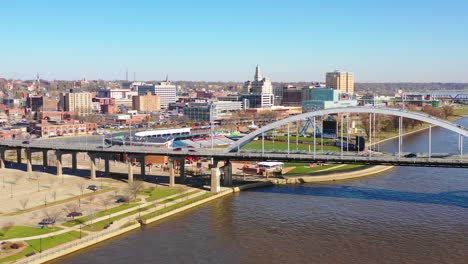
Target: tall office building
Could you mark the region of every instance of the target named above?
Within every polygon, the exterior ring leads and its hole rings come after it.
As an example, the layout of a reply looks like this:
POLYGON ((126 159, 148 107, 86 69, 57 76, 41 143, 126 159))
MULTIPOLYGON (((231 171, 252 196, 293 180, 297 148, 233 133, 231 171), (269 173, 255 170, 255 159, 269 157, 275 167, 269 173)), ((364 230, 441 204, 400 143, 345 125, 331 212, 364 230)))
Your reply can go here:
POLYGON ((138 85, 137 87, 138 95, 141 96, 145 95, 149 92, 154 95, 159 95, 160 97, 160 107, 165 109, 166 108, 167 108, 170 103, 174 103, 177 101, 176 90, 176 86, 172 84, 167 80, 156 85, 148 84, 138 85))
POLYGON ((133 96, 132 99, 132 106, 133 110, 136 110, 140 112, 151 112, 160 111, 160 95, 154 95, 150 93, 152 92, 149 92, 145 95, 133 96))
POLYGON ((92 94, 88 92, 72 92, 68 93, 62 93, 60 96, 60 103, 62 107, 62 110, 70 112, 73 112, 80 115, 92 113, 92 94))
POLYGON ((338 90, 344 93, 353 94, 354 94, 354 75, 352 72, 340 71, 333 71, 335 72, 330 72, 326 73, 326 87, 338 90))
POLYGON ((254 80, 245 82, 243 87, 243 91, 242 100, 248 100, 250 108, 267 108, 273 106, 274 101, 273 87, 270 78, 262 77, 260 69, 258 65, 257 65, 255 73, 254 80))

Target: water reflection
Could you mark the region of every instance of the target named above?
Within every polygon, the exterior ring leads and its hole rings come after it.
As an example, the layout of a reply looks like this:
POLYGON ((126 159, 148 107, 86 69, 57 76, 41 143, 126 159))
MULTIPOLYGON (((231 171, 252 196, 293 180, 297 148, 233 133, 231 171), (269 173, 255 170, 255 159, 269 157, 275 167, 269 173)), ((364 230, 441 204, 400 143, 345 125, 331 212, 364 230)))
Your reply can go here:
POLYGON ((333 197, 345 199, 357 199, 372 200, 391 201, 426 204, 435 204, 461 207, 468 208, 468 191, 463 190, 437 193, 428 193, 412 192, 391 190, 375 188, 370 188, 342 185, 332 185, 328 186, 323 186, 319 187, 315 186, 311 186, 310 188, 304 187, 292 193, 289 188, 266 188, 260 191, 278 194, 297 195, 303 196, 304 195, 322 197, 333 197))

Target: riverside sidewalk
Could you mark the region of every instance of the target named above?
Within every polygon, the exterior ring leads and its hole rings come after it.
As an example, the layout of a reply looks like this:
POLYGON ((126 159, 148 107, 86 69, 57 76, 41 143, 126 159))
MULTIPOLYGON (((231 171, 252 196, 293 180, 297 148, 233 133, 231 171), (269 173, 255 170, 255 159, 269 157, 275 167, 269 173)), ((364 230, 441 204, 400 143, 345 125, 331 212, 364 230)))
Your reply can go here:
MULTIPOLYGON (((53 236, 73 231, 79 230, 83 226, 102 221, 107 219, 110 217, 115 217, 133 211, 139 207, 144 207, 152 205, 155 205, 155 208, 150 209, 158 210, 165 207, 165 206, 169 206, 185 200, 188 198, 184 197, 158 206, 157 204, 165 200, 169 199, 189 193, 194 191, 194 189, 189 189, 185 191, 150 202, 146 202, 141 204, 137 207, 132 207, 112 214, 103 216, 98 218, 87 221, 81 224, 78 224, 74 226, 65 228, 61 230, 41 235, 27 237, 15 238, 4 240, 0 240, 0 243, 5 242, 15 242, 22 241, 31 240, 53 236)), ((200 193, 199 196, 207 191, 200 191, 195 194, 200 193)), ((146 210, 145 213, 150 212, 150 210, 146 210)), ((189 197, 193 198, 191 194, 189 197)))

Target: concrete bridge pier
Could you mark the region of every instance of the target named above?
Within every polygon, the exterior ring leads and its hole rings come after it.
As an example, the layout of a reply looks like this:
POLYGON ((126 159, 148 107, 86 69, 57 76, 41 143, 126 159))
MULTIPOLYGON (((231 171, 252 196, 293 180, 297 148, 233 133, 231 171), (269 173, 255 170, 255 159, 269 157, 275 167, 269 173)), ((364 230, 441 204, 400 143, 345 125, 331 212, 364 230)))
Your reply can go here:
POLYGON ((146 175, 146 168, 145 159, 145 155, 141 155, 143 156, 139 157, 140 169, 140 175, 141 179, 144 179, 146 175))
POLYGON ((72 171, 75 175, 77 172, 77 154, 76 152, 72 152, 71 154, 72 158, 72 171))
POLYGON ((214 161, 212 165, 211 166, 211 193, 219 193, 221 189, 220 184, 220 171, 217 165, 218 161, 214 161))
POLYGON ((27 165, 27 173, 30 174, 32 173, 32 153, 31 149, 26 149, 27 165))
POLYGON ((110 175, 110 156, 108 155, 107 154, 104 158, 104 164, 105 162, 104 167, 105 170, 104 175, 107 177, 111 176, 110 175))
POLYGON ((225 164, 222 168, 224 173, 223 184, 226 186, 232 186, 232 164, 228 159, 225 164))
POLYGON ((128 183, 132 183, 133 181, 133 170, 131 161, 127 160, 128 176, 128 183))
POLYGON ((171 187, 175 186, 175 160, 174 158, 170 158, 168 163, 169 169, 169 186, 171 187))
POLYGON ((182 157, 180 160, 180 181, 181 183, 185 183, 186 179, 185 172, 185 157, 182 157))
POLYGON ((43 167, 46 168, 48 167, 48 150, 43 150, 42 153, 42 157, 43 167))
POLYGON ((90 159, 90 178, 91 180, 95 180, 96 178, 96 157, 93 155, 88 153, 88 155, 90 159))
POLYGON ((4 149, 0 149, 0 169, 6 168, 5 167, 5 154, 6 150, 4 149))
POLYGON ((56 164, 57 172, 57 176, 63 176, 62 159, 62 153, 58 151, 56 151, 56 164))
POLYGON ((16 150, 17 162, 18 165, 22 163, 22 155, 21 157, 22 153, 22 149, 21 148, 17 148, 16 150))

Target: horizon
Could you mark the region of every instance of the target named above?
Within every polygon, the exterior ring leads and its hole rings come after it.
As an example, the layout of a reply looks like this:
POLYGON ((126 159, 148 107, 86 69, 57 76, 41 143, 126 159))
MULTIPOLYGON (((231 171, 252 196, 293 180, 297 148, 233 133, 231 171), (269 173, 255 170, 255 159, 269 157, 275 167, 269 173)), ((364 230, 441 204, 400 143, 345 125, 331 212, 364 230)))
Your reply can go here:
POLYGON ((354 72, 356 83, 468 83, 468 35, 463 33, 468 27, 468 18, 464 13, 468 4, 460 0, 436 1, 384 1, 377 3, 367 0, 351 3, 345 0, 332 2, 296 0, 286 3, 274 3, 265 0, 249 1, 244 0, 228 3, 207 0, 195 3, 182 0, 177 2, 129 1, 66 1, 51 0, 46 3, 25 0, 4 2, 3 20, 9 23, 0 23, 0 29, 6 37, 1 43, 0 76, 9 79, 34 80, 37 72, 44 80, 124 80, 127 68, 130 81, 136 72, 136 80, 163 80, 167 74, 177 80, 219 82, 243 82, 252 79, 256 63, 260 65, 264 74, 274 82, 312 82, 325 80, 325 72, 344 70, 354 72))

